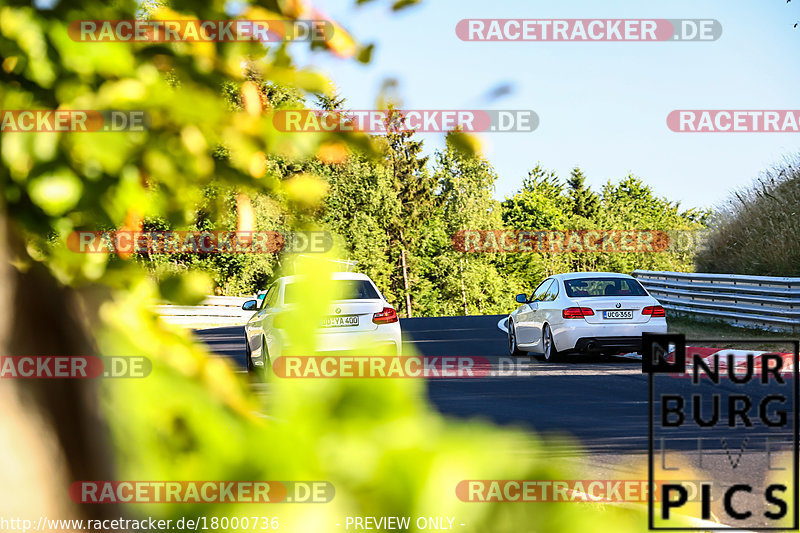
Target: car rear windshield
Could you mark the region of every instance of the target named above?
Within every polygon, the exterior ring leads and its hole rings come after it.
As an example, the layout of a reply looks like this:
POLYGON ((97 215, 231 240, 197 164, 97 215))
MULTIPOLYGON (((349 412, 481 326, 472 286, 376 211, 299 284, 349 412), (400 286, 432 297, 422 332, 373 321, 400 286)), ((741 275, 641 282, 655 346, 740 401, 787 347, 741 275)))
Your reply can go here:
POLYGON ((647 294, 643 287, 635 280, 620 278, 587 277, 567 280, 564 281, 566 292, 569 297, 594 297, 611 296, 615 297, 636 296, 646 296, 647 294))
MULTIPOLYGON (((372 284, 366 280, 334 280, 333 282, 336 299, 346 300, 347 299, 379 299, 380 296, 372 284)), ((284 303, 287 304, 296 303, 299 298, 298 283, 290 283, 285 286, 284 303)))

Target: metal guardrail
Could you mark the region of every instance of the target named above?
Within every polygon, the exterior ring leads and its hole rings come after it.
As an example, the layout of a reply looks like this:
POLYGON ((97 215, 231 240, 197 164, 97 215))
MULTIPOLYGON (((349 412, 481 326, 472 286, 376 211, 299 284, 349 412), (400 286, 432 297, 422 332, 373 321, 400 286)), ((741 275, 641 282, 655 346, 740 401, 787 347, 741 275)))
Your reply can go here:
POLYGON ((192 327, 193 326, 236 325, 244 324, 252 315, 253 311, 245 311, 241 309, 242 304, 250 298, 240 297, 208 296, 199 306, 162 305, 155 306, 156 311, 164 322, 192 327))
POLYGON ((723 321, 736 325, 753 326, 767 329, 800 332, 800 278, 668 272, 637 270, 632 273, 666 309, 723 321))

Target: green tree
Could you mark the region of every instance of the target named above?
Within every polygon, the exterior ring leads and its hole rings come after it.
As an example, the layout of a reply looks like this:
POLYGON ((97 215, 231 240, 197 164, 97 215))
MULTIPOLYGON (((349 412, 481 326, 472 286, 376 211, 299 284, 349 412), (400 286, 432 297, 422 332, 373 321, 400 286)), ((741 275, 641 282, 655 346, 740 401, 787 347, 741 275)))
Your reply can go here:
POLYGON ((544 170, 540 165, 536 165, 523 180, 522 187, 520 191, 502 203, 504 221, 510 227, 517 229, 560 229, 567 219, 567 204, 563 194, 564 188, 555 172, 544 170))
POLYGON ((333 110, 343 110, 346 99, 337 93, 332 95, 322 94, 316 96, 316 105, 321 109, 332 111, 333 110))
POLYGON ((571 202, 571 208, 572 214, 589 219, 594 219, 597 214, 599 206, 599 199, 596 193, 586 186, 585 182, 586 178, 580 168, 576 166, 572 170, 569 178, 567 178, 567 185, 571 202))
MULTIPOLYGON (((693 231, 701 229, 702 225, 696 222, 694 211, 681 211, 680 204, 654 194, 652 188, 644 183, 641 179, 632 175, 628 175, 616 184, 609 182, 604 186, 601 196, 602 207, 598 219, 599 226, 605 229, 630 230, 642 231, 655 230, 670 232, 693 231)), ((683 249, 673 246, 670 250, 654 253, 649 252, 597 254, 602 266, 612 271, 629 272, 635 269, 670 270, 684 271, 692 269, 693 256, 697 252, 694 247, 683 249)))
POLYGON ((347 259, 357 261, 357 271, 369 274, 390 302, 399 308, 402 303, 401 294, 396 291, 395 279, 397 268, 391 254, 390 235, 390 221, 399 217, 400 207, 389 171, 382 161, 371 159, 358 152, 352 152, 343 163, 327 164, 318 161, 311 164, 311 168, 326 179, 329 185, 329 191, 324 202, 324 207, 318 219, 322 225, 341 238, 340 247, 347 255, 347 259))
POLYGON ((503 227, 500 205, 493 197, 497 175, 487 160, 479 154, 465 153, 454 141, 455 133, 449 133, 446 139, 446 148, 435 155, 434 178, 437 182, 441 207, 440 219, 444 237, 440 250, 430 261, 430 275, 440 294, 442 314, 483 314, 503 312, 507 306, 507 289, 504 276, 497 270, 495 254, 471 254, 453 250, 452 238, 456 233, 463 230, 497 230, 503 227))
MULTIPOLYGON (((564 186, 555 172, 546 170, 537 164, 523 180, 522 189, 502 202, 502 217, 507 227, 516 230, 543 231, 565 229, 569 219, 569 201, 564 195, 564 186)), ((503 271, 513 279, 519 279, 518 291, 527 293, 545 277, 551 274, 568 270, 562 254, 530 252, 507 255, 500 260, 504 263, 503 271)))
POLYGON ((436 202, 435 188, 436 183, 427 168, 428 157, 423 155, 423 142, 414 138, 415 132, 402 126, 403 114, 389 105, 386 122, 386 143, 385 160, 390 173, 394 190, 401 209, 390 219, 389 228, 390 239, 389 243, 392 262, 397 265, 397 275, 393 276, 393 293, 402 295, 405 305, 405 314, 409 317, 413 316, 412 292, 422 293, 425 286, 416 286, 419 279, 415 268, 414 253, 415 244, 424 233, 425 223, 435 216, 436 202))

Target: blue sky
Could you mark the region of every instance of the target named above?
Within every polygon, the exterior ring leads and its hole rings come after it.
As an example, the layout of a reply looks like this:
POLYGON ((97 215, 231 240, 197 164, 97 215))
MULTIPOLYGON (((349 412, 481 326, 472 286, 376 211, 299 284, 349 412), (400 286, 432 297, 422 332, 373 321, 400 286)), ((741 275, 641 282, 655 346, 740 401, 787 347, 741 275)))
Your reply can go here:
MULTIPOLYGON (((525 174, 538 162, 565 177, 575 164, 582 168, 595 189, 610 179, 616 181, 630 173, 643 178, 657 193, 688 207, 712 206, 724 200, 734 188, 746 186, 763 170, 798 150, 800 133, 671 133, 665 119, 673 109, 799 109, 800 69, 796 68, 800 31, 792 26, 800 17, 800 2, 787 3, 783 0, 710 0, 702 2, 681 0, 519 1, 430 0, 395 14, 383 0, 356 7, 353 0, 316 0, 312 3, 340 22, 361 42, 376 42, 372 63, 364 66, 318 54, 301 54, 302 62, 328 73, 352 109, 372 109, 384 79, 397 78, 404 109, 534 109, 541 121, 535 133, 483 133, 484 153, 499 174, 496 196, 501 199, 518 189, 525 174), (715 18, 724 27, 721 39, 711 42, 463 42, 454 34, 457 21, 467 18, 715 18), (488 101, 485 94, 503 82, 513 85, 512 94, 488 101)), ((425 146, 429 153, 443 145, 443 134, 424 134, 425 146)))

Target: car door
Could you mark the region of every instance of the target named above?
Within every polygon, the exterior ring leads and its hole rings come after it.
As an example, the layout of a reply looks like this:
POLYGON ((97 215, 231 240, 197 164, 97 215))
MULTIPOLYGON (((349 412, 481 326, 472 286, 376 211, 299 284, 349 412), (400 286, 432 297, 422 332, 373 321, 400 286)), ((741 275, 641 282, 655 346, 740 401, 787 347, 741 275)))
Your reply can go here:
POLYGON ((554 278, 547 288, 545 292, 540 299, 536 311, 533 313, 531 323, 531 333, 533 337, 532 346, 536 347, 540 347, 542 336, 542 331, 545 323, 552 324, 557 315, 560 317, 561 313, 561 306, 558 298, 560 290, 558 280, 554 278))
POLYGON ((518 345, 523 346, 535 346, 540 340, 540 336, 541 327, 536 326, 538 309, 549 287, 553 283, 553 278, 547 278, 539 285, 529 299, 530 301, 519 308, 515 318, 515 329, 518 345))
POLYGON ((286 289, 286 283, 284 278, 281 279, 275 283, 274 290, 265 299, 265 303, 264 314, 262 322, 264 331, 264 335, 268 350, 272 354, 276 354, 280 351, 274 346, 281 341, 280 333, 276 330, 276 318, 285 311, 285 305, 283 305, 283 294, 286 289))
POLYGON ((247 331, 248 341, 251 351, 260 349, 261 340, 264 330, 264 324, 266 316, 271 310, 275 303, 276 296, 278 292, 278 282, 271 285, 268 289, 260 307, 249 320, 246 326, 247 331))

